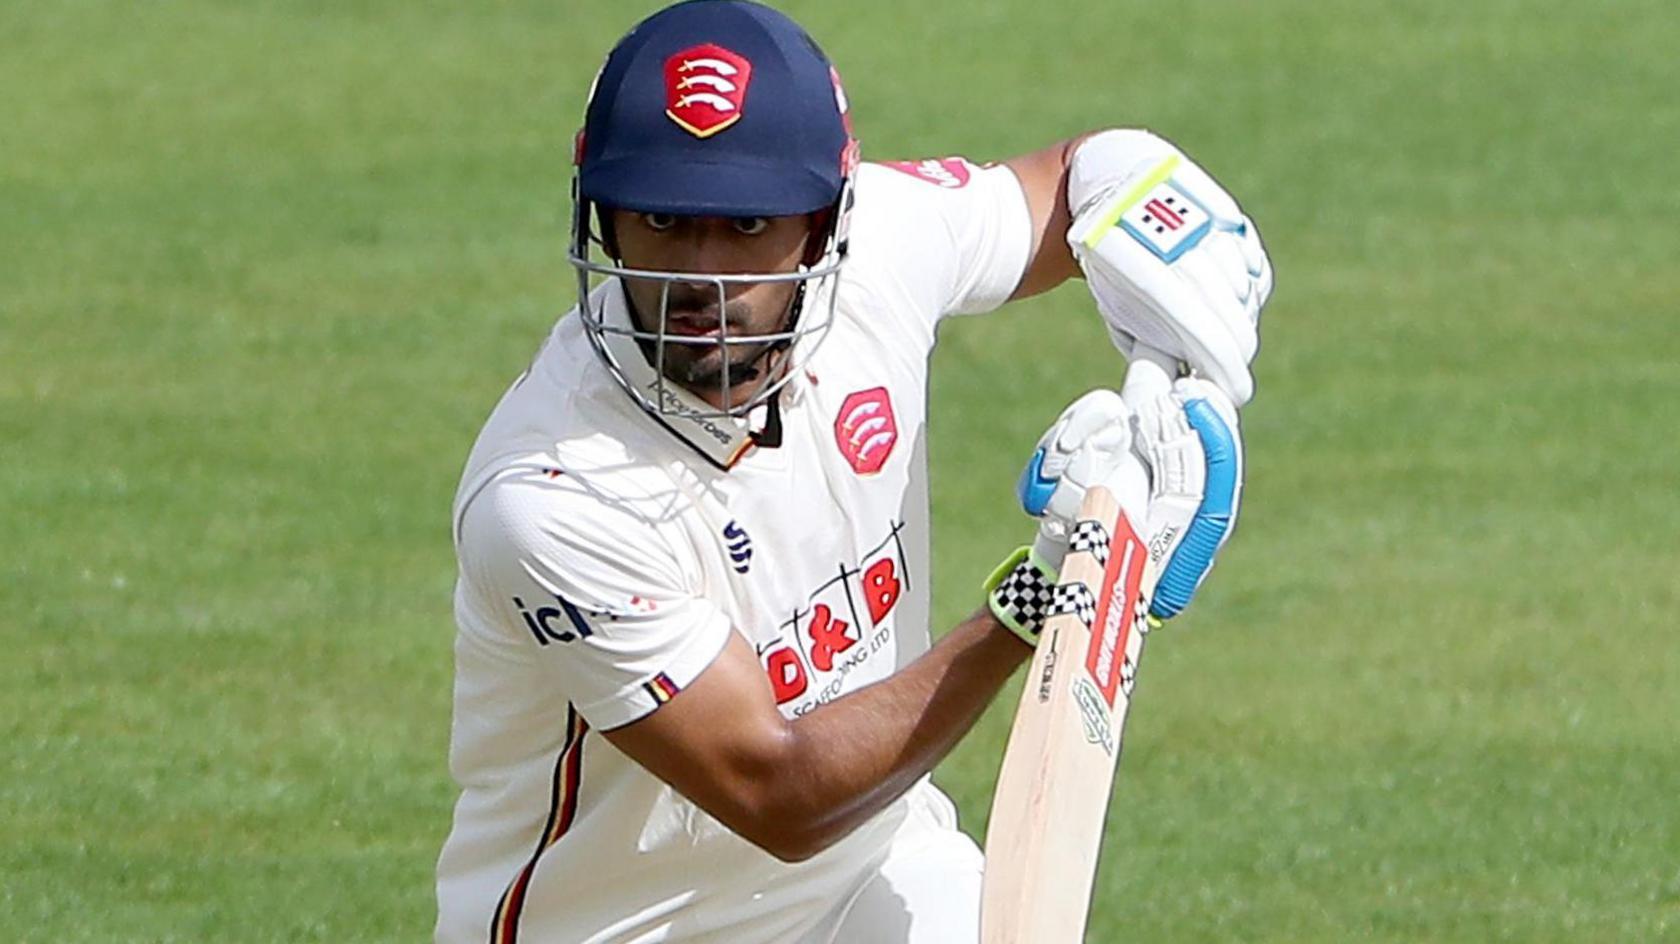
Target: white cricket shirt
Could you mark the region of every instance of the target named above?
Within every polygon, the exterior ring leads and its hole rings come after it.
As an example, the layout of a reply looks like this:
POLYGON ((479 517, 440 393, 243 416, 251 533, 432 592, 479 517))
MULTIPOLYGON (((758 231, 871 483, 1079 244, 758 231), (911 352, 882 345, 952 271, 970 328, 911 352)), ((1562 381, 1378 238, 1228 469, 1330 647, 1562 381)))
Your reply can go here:
MULTIPOLYGON (((575 316, 561 319, 530 367, 496 406, 469 458, 453 511, 459 564, 451 769, 462 790, 437 874, 439 943, 785 942, 804 934, 877 866, 912 803, 947 803, 928 780, 839 843, 802 864, 784 864, 736 835, 615 749, 600 733, 651 713, 699 677, 734 631, 756 647, 784 715, 792 717, 893 673, 929 647, 928 512, 925 447, 928 359, 939 319, 949 313, 989 311, 1008 299, 1025 268, 1031 237, 1029 210, 1012 172, 949 159, 861 168, 848 259, 838 286, 834 326, 803 372, 783 392, 784 445, 751 450, 728 473, 712 468, 637 407, 600 364, 575 316)), ((599 288, 605 303, 623 305, 616 283, 599 288)))

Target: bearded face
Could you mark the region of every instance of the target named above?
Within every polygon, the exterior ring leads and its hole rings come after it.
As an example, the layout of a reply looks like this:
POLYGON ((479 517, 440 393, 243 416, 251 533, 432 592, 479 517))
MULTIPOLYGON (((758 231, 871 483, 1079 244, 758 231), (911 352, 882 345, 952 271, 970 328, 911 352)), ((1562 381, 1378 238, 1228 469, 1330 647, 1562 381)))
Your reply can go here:
MULTIPOLYGON (((662 356, 653 341, 643 341, 644 354, 672 381, 718 409, 746 401, 777 374, 786 351, 773 343, 749 340, 785 331, 798 284, 790 281, 749 282, 672 281, 625 276, 623 283, 637 329, 665 335, 662 356)), ((624 267, 699 276, 795 273, 807 254, 814 222, 811 215, 764 218, 694 217, 613 210, 610 231, 624 267)))

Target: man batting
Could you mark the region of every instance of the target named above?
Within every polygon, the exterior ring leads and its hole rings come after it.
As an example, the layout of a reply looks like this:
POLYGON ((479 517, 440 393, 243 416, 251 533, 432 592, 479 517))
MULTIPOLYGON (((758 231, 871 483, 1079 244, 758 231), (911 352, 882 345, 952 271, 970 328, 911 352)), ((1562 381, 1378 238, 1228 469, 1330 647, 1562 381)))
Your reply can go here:
POLYGON ((437 873, 437 942, 703 942, 830 944, 977 941, 982 856, 928 776, 1030 653, 1085 488, 1121 479, 1149 481, 1126 510, 1169 561, 1160 584, 1188 603, 1229 530, 1237 494, 1204 495, 1204 442, 1238 449, 1236 408, 1250 397, 1259 312, 1271 288, 1270 267, 1254 228, 1227 193, 1170 143, 1143 131, 1103 130, 989 167, 958 159, 862 165, 839 76, 812 40, 786 16, 746 0, 690 0, 652 15, 619 41, 597 77, 577 141, 572 254, 580 298, 496 407, 471 453, 453 508, 459 566, 451 769, 462 789, 437 873), (988 311, 1082 275, 1118 347, 1159 350, 1189 368, 1169 395, 1141 404, 1098 390, 1064 411, 1031 456, 1020 492, 1039 534, 995 572, 975 613, 930 645, 926 442, 928 357, 944 316, 988 311))

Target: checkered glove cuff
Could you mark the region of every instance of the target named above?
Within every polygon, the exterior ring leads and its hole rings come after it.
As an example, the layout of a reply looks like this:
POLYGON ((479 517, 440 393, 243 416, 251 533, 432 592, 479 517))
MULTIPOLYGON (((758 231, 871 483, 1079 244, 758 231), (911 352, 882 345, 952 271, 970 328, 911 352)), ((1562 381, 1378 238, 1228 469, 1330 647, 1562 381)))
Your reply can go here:
POLYGON ((1029 547, 1020 547, 998 566, 984 584, 990 610, 998 620, 1029 645, 1036 646, 1043 623, 1051 612, 1057 577, 1054 569, 1032 554, 1029 547))

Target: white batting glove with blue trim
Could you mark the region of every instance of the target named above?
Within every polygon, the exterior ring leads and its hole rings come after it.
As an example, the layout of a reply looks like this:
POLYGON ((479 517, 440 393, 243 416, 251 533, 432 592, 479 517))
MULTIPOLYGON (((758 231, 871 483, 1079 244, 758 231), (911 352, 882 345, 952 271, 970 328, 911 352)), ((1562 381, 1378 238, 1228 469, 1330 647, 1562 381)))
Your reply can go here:
POLYGON ((1159 579, 1152 593, 1151 614, 1162 621, 1183 612, 1205 579, 1236 523, 1243 481, 1243 454, 1237 411, 1220 387, 1199 378, 1180 378, 1165 396, 1130 405, 1112 390, 1091 391, 1066 409, 1039 441, 1018 482, 1017 493, 1024 511, 1041 522, 1028 559, 1054 578, 1066 554, 1069 534, 1088 488, 1100 484, 1111 489, 1148 546, 1159 579))
POLYGON ((1273 288, 1272 266, 1255 227, 1228 192, 1170 142, 1148 132, 1128 129, 1102 132, 1082 142, 1072 157, 1067 195, 1073 219, 1067 238, 1114 342, 1129 359, 1137 342, 1179 359, 1218 385, 1237 407, 1246 403, 1255 391, 1250 365, 1257 351, 1259 315, 1273 288))
POLYGON ((1132 410, 1115 390, 1098 389, 1087 393, 1070 405, 1040 438, 1017 483, 1017 495, 1026 514, 1041 519, 1031 556, 1058 573, 1067 550, 1070 532, 1088 487, 1106 482, 1119 466, 1138 464, 1132 452, 1132 410))
POLYGON ((1133 449, 1150 471, 1150 496, 1146 532, 1152 560, 1166 560, 1152 595, 1150 614, 1160 620, 1171 619, 1188 606, 1233 530, 1239 510, 1244 471, 1242 445, 1236 408, 1217 385, 1195 377, 1176 380, 1170 395, 1135 406, 1133 449))
POLYGON ((1011 554, 983 583, 990 609, 1000 623, 1030 645, 1036 645, 1068 547, 1072 528, 1089 487, 1107 486, 1133 521, 1141 521, 1149 499, 1148 477, 1142 459, 1132 450, 1132 412, 1120 395, 1109 389, 1089 392, 1067 408, 1040 439, 1016 486, 1024 511, 1041 520, 1034 543, 1011 554))

